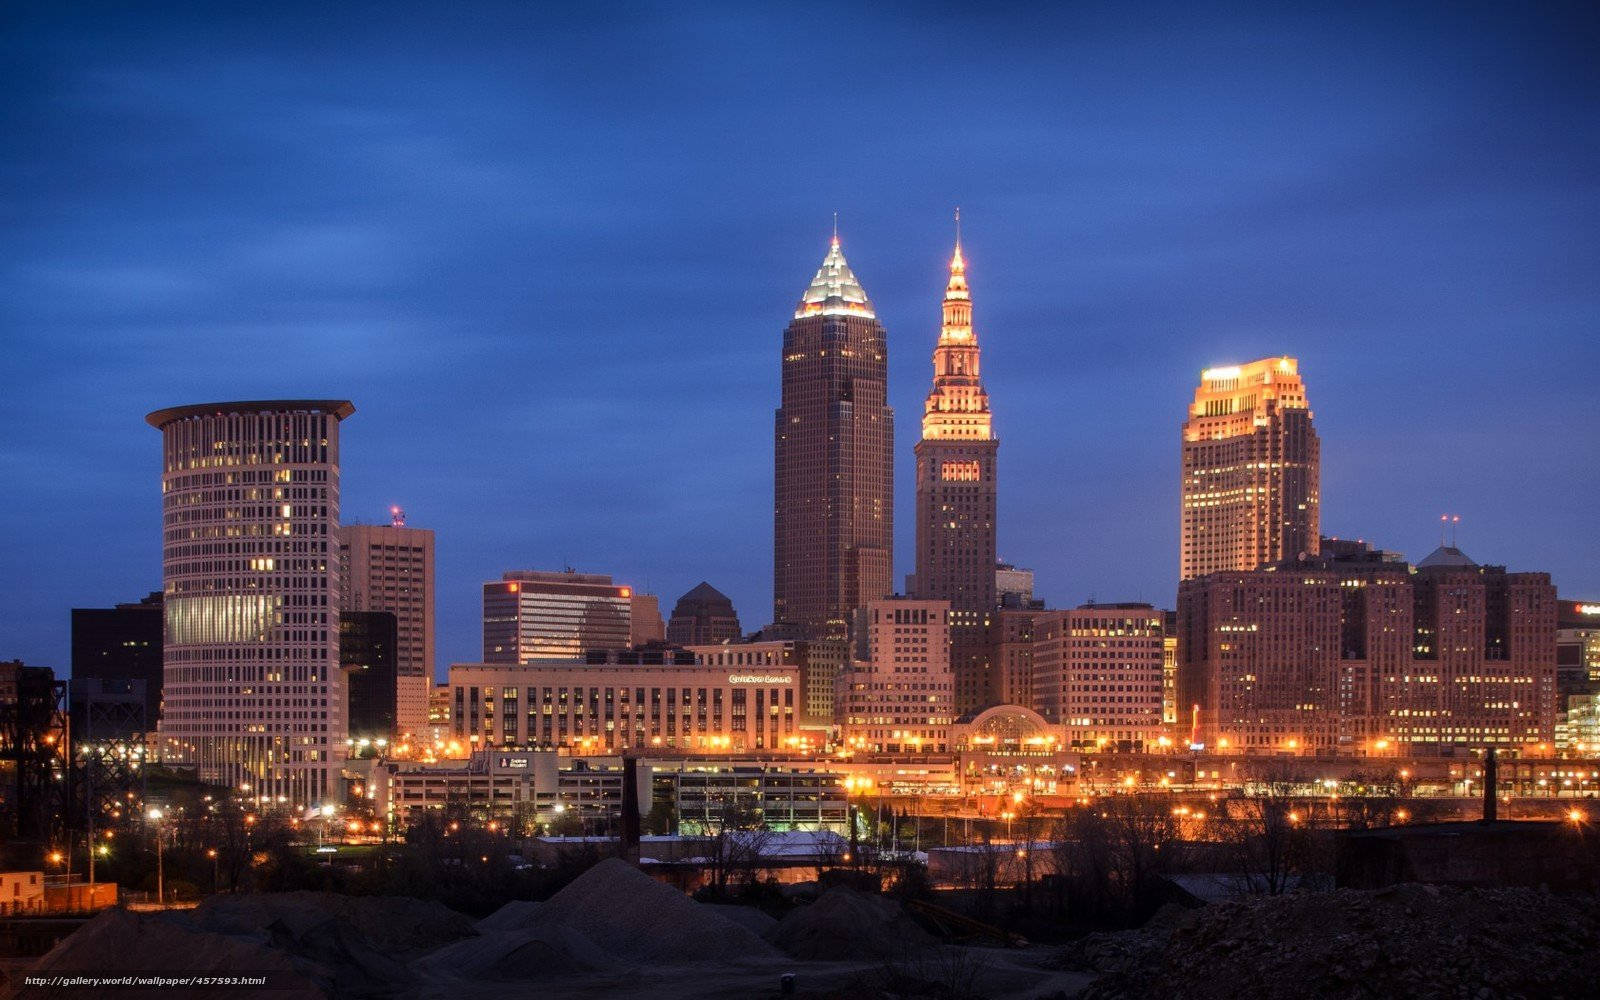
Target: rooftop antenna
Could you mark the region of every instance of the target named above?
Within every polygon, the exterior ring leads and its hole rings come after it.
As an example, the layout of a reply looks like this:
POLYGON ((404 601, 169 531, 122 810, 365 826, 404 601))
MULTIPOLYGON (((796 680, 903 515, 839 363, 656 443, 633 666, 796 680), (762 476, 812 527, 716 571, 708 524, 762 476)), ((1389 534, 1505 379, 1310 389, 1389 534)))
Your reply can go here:
POLYGON ((838 220, 838 211, 833 211, 833 229, 832 242, 836 247, 839 243, 838 220))
POLYGON ((1447 543, 1447 527, 1450 515, 1446 514, 1442 514, 1440 518, 1441 526, 1440 547, 1446 547, 1447 543))
POLYGON ((1452 515, 1451 522, 1451 547, 1457 547, 1457 527, 1461 519, 1459 515, 1452 515))
POLYGON ((955 228, 956 244, 959 249, 961 243, 960 208, 958 205, 955 209, 955 228))
POLYGON ((406 517, 404 509, 398 505, 392 505, 390 509, 391 521, 391 526, 398 527, 406 527, 406 517))

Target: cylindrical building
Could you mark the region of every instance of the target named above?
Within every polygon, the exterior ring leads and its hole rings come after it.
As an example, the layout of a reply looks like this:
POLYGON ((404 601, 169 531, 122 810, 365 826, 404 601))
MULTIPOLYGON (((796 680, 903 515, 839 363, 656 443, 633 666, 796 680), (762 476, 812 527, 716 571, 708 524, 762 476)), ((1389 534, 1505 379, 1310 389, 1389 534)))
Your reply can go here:
POLYGON ((339 775, 346 749, 346 691, 340 671, 337 533, 339 513, 338 423, 355 409, 344 400, 273 400, 189 405, 154 411, 146 419, 163 434, 164 687, 158 746, 165 762, 196 767, 202 780, 225 783, 263 801, 287 805, 313 805, 342 796, 339 775))

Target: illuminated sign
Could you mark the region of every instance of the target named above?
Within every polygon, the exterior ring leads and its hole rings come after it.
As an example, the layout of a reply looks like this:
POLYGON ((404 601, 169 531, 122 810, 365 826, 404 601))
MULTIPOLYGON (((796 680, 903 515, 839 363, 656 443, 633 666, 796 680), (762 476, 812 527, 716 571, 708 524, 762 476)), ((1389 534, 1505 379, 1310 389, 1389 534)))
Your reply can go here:
POLYGON ((1580 604, 1575 606, 1576 612, 1583 615, 1590 616, 1600 615, 1600 604, 1580 604))
POLYGON ((793 679, 791 675, 751 674, 731 674, 728 678, 728 683, 737 685, 746 684, 771 685, 782 685, 792 683, 793 679))

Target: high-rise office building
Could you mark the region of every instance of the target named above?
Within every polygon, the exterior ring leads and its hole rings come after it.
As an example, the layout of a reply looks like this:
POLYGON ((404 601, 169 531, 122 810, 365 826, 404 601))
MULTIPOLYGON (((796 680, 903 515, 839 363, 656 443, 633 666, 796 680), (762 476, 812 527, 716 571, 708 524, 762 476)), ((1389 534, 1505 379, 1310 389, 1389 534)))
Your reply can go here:
MULTIPOLYGON (((126 685, 137 683, 143 699, 141 718, 142 731, 153 731, 160 712, 163 672, 163 637, 162 595, 157 591, 137 602, 117 604, 112 608, 73 608, 71 613, 71 678, 75 685, 96 681, 93 690, 133 690, 126 685), (105 689, 97 682, 108 682, 113 686, 105 689)), ((75 735, 84 734, 86 718, 75 713, 72 720, 75 735)), ((108 733, 92 733, 103 737, 108 733)))
POLYGON ((501 581, 483 584, 483 662, 488 663, 516 663, 545 658, 580 658, 590 650, 628 650, 634 643, 633 587, 613 583, 611 575, 567 572, 515 571, 504 573, 501 581))
MULTIPOLYGON (((348 735, 350 739, 372 741, 392 739, 397 731, 398 650, 400 646, 398 616, 388 611, 347 611, 340 614, 340 655, 347 686, 348 735)), ((426 732, 425 727, 406 731, 419 734, 426 732)))
POLYGON ((1062 726, 1071 749, 1133 751, 1153 749, 1164 733, 1163 706, 1164 638, 1167 630, 1166 613, 1145 603, 1085 605, 1069 610, 1034 613, 1033 684, 1034 707, 1046 719, 1062 726))
POLYGON ((887 353, 885 333, 866 294, 849 267, 835 235, 824 262, 801 299, 783 336, 781 404, 775 415, 774 622, 804 625, 811 637, 843 637, 849 632, 853 612, 892 592, 893 480, 893 413, 887 402, 887 353))
POLYGON ((346 694, 339 658, 339 428, 355 407, 344 400, 276 400, 189 405, 154 411, 146 418, 163 436, 164 686, 158 751, 166 762, 196 768, 202 780, 249 787, 252 795, 304 806, 340 796, 346 734, 346 694))
POLYGON ((996 563, 995 570, 996 603, 999 607, 1025 609, 1039 609, 1043 607, 1042 602, 1036 603, 1034 596, 1035 576, 1033 570, 1016 566, 1006 563, 996 563))
POLYGON ((739 620, 730 599, 707 582, 703 581, 678 599, 666 628, 666 641, 679 646, 705 645, 724 642, 737 642, 742 636, 739 620))
POLYGON ((1320 446, 1295 358, 1281 357, 1204 370, 1183 428, 1182 463, 1181 578, 1185 580, 1220 571, 1247 571, 1303 555, 1316 556, 1319 551, 1320 446))
POLYGON ((980 377, 980 351, 972 321, 972 305, 961 246, 958 237, 942 306, 942 328, 933 355, 934 383, 925 403, 921 438, 916 445, 916 571, 906 582, 909 597, 950 603, 951 656, 957 712, 968 712, 998 703, 1001 685, 991 661, 985 631, 996 604, 996 472, 998 441, 994 438, 988 398, 980 377))
POLYGON ((1496 745, 1509 748, 1551 741, 1556 723, 1556 597, 1547 573, 1507 573, 1503 567, 1479 566, 1457 549, 1442 547, 1413 568, 1376 552, 1309 558, 1249 572, 1221 572, 1181 583, 1179 594, 1178 728, 1191 741, 1222 750, 1292 753, 1433 752, 1496 745))
POLYGON ((947 753, 950 743, 950 727, 955 720, 953 680, 949 662, 949 602, 932 600, 890 599, 870 602, 864 611, 871 657, 840 673, 836 681, 835 712, 843 742, 855 751, 874 753, 947 753))
POLYGON ((392 509, 390 525, 351 524, 340 527, 342 610, 349 612, 384 611, 395 615, 397 625, 395 705, 393 712, 398 733, 422 734, 427 730, 427 704, 435 669, 435 536, 432 530, 407 526, 403 511, 397 507, 392 509))

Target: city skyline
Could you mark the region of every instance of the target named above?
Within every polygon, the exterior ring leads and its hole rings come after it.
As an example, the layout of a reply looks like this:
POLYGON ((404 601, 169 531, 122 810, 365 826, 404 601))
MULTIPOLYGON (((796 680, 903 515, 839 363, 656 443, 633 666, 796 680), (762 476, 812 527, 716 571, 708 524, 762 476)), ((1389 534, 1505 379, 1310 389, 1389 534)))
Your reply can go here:
MULTIPOLYGON (((1172 605, 1176 589, 1178 428, 1200 369, 1286 354, 1301 360, 1323 444, 1323 532, 1359 536, 1417 559, 1433 547, 1439 512, 1462 513, 1459 545, 1480 562, 1549 571, 1564 596, 1600 594, 1600 543, 1582 515, 1600 483, 1592 426, 1597 347, 1584 325, 1595 304, 1594 149, 1568 137, 1594 112, 1593 72, 1536 24, 1467 19, 1438 29, 1480 47, 1498 26, 1542 49, 1489 49, 1486 68, 1440 45, 1401 79, 1405 42, 1338 34, 1324 60, 1373 61, 1398 100, 1382 108, 1361 85, 1339 81, 1331 120, 1267 141, 1257 131, 1300 118, 1267 99, 1198 111, 1192 125, 1135 101, 1125 129, 1094 120, 1095 99, 1126 102, 1109 67, 1068 70, 1037 54, 1026 68, 1089 87, 1065 113, 1099 149, 1071 154, 1064 186, 1046 175, 1065 145, 1026 157, 1005 140, 976 146, 938 170, 914 165, 926 116, 896 126, 894 112, 922 105, 846 68, 887 163, 839 165, 799 156, 813 183, 802 187, 775 132, 757 132, 752 155, 772 176, 711 202, 649 186, 622 191, 658 210, 646 223, 597 212, 591 199, 612 190, 547 158, 520 174, 470 141, 472 122, 441 120, 438 159, 423 169, 380 158, 382 142, 428 119, 429 93, 393 94, 394 108, 321 107, 310 129, 278 140, 309 157, 318 129, 355 128, 368 158, 320 168, 336 189, 318 196, 279 176, 248 193, 250 173, 224 157, 227 115, 273 113, 242 69, 213 94, 191 93, 203 65, 159 66, 165 35, 145 55, 93 56, 28 23, 9 51, 37 40, 61 62, 19 90, 23 125, 53 100, 80 111, 40 126, 44 141, 0 154, 5 177, 16 182, 17 256, 3 269, 2 321, 25 384, 1 403, 4 466, 19 489, 4 514, 7 655, 65 669, 69 609, 133 601, 160 585, 158 449, 141 418, 150 409, 216 400, 322 396, 352 399, 359 411, 343 429, 343 520, 382 523, 392 503, 438 535, 439 666, 477 659, 480 587, 509 569, 577 566, 670 600, 703 579, 730 596, 748 632, 763 624, 770 598, 770 433, 780 332, 838 208, 849 253, 890 334, 889 406, 913 414, 926 389, 953 204, 963 205, 968 266, 982 290, 986 377, 1007 451, 998 555, 1038 571, 1039 593, 1060 608, 1091 597, 1172 605), (161 213, 183 198, 132 173, 76 194, 67 182, 85 163, 70 145, 97 121, 122 122, 159 114, 172 130, 150 150, 99 149, 119 169, 201 148, 219 159, 205 176, 249 223, 231 237, 217 220, 161 213), (393 207, 449 177, 470 177, 469 211, 457 223, 393 207), (519 189, 554 190, 539 215, 505 223, 488 210, 519 189), (117 198, 128 202, 92 255, 82 250, 84 215, 117 198), (95 95, 94 80, 119 71, 143 89, 144 110, 95 95), (1448 135, 1406 142, 1408 114, 1441 113, 1448 135), (1176 150, 1210 154, 1187 166, 1145 147, 1167 127, 1176 150), (1506 99, 1527 113, 1476 118, 1474 99, 1506 99), (465 244, 452 255, 420 250, 428 234, 465 244), (346 207, 360 183, 377 180, 381 191, 346 207), (1253 167, 1232 163, 1234 147, 1252 150, 1253 167), (273 197, 294 203, 274 225, 273 197), (1449 199, 1423 193, 1444 180, 1449 199)), ((912 420, 895 435, 897 583, 912 569, 912 420)), ((631 96, 674 64, 667 58, 609 86, 589 106, 544 105, 553 120, 583 119, 631 96)), ((1049 119, 1043 95, 1021 98, 1002 120, 966 115, 1010 139, 1049 119)), ((993 71, 951 99, 967 112, 998 107, 1018 78, 993 71)), ((747 124, 802 92, 794 87, 769 110, 704 93, 717 121, 747 124)), ((1094 29, 1140 53, 1181 26, 1152 31, 1110 20, 1094 29)), ((1222 94, 1248 91, 1252 72, 1197 54, 1222 94)), ((671 176, 729 177, 665 138, 671 176)), ((1287 76, 1295 113, 1319 93, 1316 67, 1287 76)), ((526 79, 487 86, 506 116, 516 94, 544 93, 526 79)), ((358 47, 348 73, 385 80, 377 52, 358 47)), ((1271 25, 1314 37, 1321 23, 1291 18, 1271 25)), ((465 87, 446 51, 431 69, 465 87)), ((922 27, 903 46, 932 45, 938 33, 922 27)), ((288 108, 317 109, 312 95, 289 93, 288 108)), ((872 40, 900 22, 869 19, 872 40)))

